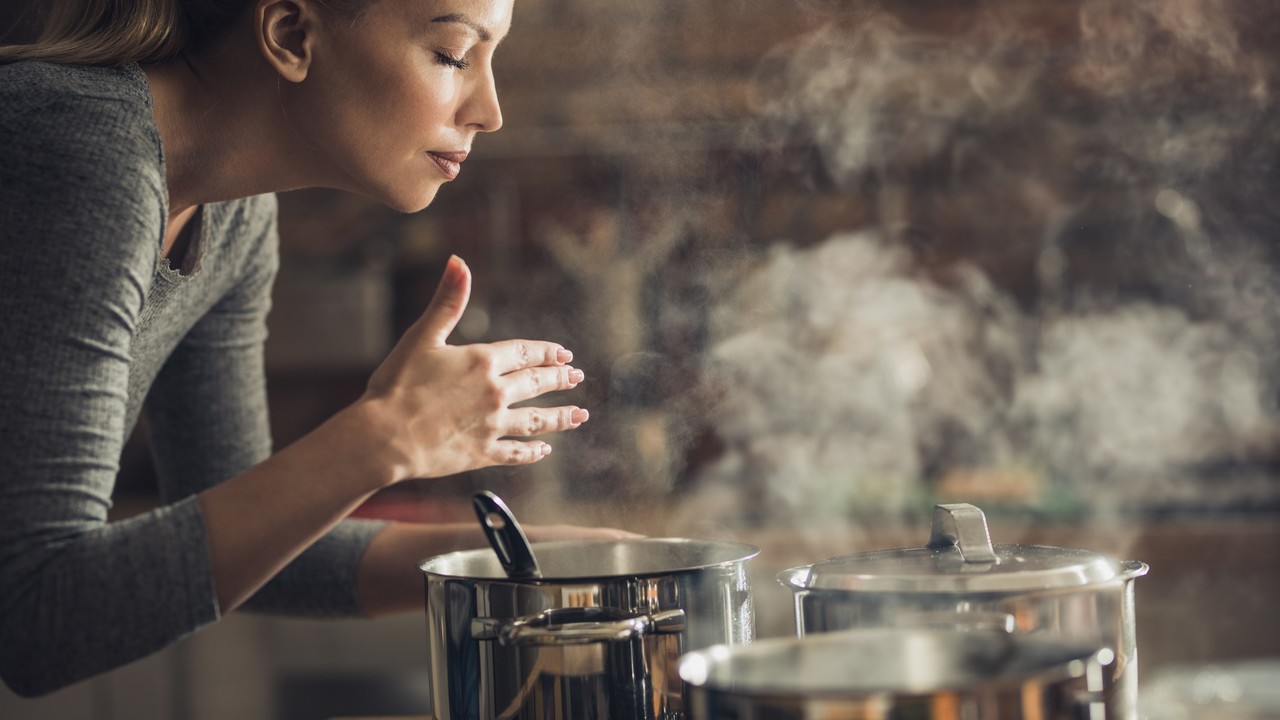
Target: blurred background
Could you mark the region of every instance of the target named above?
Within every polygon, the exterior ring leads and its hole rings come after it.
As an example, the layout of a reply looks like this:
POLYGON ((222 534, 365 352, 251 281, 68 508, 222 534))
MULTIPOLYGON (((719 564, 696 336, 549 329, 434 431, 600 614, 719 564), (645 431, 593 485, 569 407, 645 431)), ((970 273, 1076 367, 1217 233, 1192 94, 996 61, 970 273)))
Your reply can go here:
MULTIPOLYGON (((478 140, 464 171, 425 212, 404 216, 355 196, 319 190, 281 195, 282 261, 267 347, 275 445, 286 445, 356 398, 373 368, 425 306, 450 253, 462 255, 476 274, 474 297, 454 343, 521 337, 557 340, 573 350, 588 380, 568 397, 593 413, 540 464, 402 485, 373 498, 358 514, 414 521, 470 520, 469 494, 482 487, 502 494, 524 523, 607 524, 656 535, 754 542, 759 636, 793 633, 790 594, 772 579, 782 568, 863 550, 924 544, 934 502, 972 502, 987 511, 996 543, 1037 542, 1144 560, 1153 570, 1135 586, 1143 679, 1213 662, 1280 656, 1280 393, 1280 202, 1278 5, 1270 0, 592 0, 518 0, 513 30, 495 59, 506 127, 478 140)), ((3 717, 311 717, 425 712, 425 627, 421 618, 323 623, 237 615, 155 657, 35 703, 0 695, 3 717)), ((154 505, 154 480, 142 426, 122 456, 118 516, 154 505)), ((32 31, 35 2, 0 6, 0 29, 19 39, 32 31)))

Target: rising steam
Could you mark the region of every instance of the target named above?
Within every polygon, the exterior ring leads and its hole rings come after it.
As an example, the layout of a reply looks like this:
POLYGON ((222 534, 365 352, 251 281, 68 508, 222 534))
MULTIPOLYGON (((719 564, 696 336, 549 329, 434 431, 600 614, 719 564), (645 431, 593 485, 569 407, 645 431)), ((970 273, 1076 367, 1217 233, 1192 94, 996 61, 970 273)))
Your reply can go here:
POLYGON ((1270 246, 1277 224, 1272 213, 1247 201, 1274 180, 1266 168, 1277 159, 1273 62, 1244 39, 1245 5, 1224 0, 1089 0, 1077 6, 1071 26, 1046 24, 1009 4, 988 3, 964 32, 951 36, 914 31, 889 14, 826 27, 774 52, 761 73, 761 119, 747 143, 761 149, 811 142, 819 149, 819 173, 834 187, 866 193, 879 213, 874 228, 838 235, 812 248, 775 247, 711 296, 724 298, 711 312, 714 343, 705 366, 706 382, 725 393, 706 417, 724 439, 724 453, 699 476, 710 485, 738 487, 758 515, 903 510, 943 491, 958 469, 978 474, 974 493, 1039 508, 1100 513, 1155 507, 1275 503, 1274 483, 1240 470, 1274 463, 1280 431, 1275 379, 1280 373, 1280 284, 1270 246), (1033 288, 1010 287, 1009 261, 1036 278, 1033 288), (994 478, 1012 469, 1026 480, 1010 494, 994 478), (898 233, 904 227, 925 235, 924 250, 898 233))

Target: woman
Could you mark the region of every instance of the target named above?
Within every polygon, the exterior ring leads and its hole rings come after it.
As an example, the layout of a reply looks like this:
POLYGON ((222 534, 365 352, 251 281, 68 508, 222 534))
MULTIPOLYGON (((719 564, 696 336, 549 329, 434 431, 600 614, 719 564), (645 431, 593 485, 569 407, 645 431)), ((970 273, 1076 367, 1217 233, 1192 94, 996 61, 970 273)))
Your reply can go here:
MULTIPOLYGON (((539 436, 578 427, 588 414, 576 406, 513 409, 511 405, 582 382, 569 350, 549 341, 511 341, 463 347, 445 343, 467 304, 472 279, 464 262, 452 257, 430 305, 371 378, 364 396, 299 441, 270 456, 262 362, 265 321, 276 264, 275 191, 318 185, 361 193, 402 211, 420 211, 459 170, 476 136, 502 125, 490 60, 510 25, 513 0, 85 0, 54 14, 40 43, 0 50, 0 348, 0 675, 19 694, 39 695, 154 652, 240 606, 291 614, 376 616, 421 607, 420 558, 482 542, 478 529, 344 520, 369 495, 404 479, 440 477, 496 464, 535 463, 552 449, 539 436), (105 522, 122 444, 145 409, 165 505, 123 522, 105 522)), ((533 539, 626 535, 618 531, 531 527, 533 539)))

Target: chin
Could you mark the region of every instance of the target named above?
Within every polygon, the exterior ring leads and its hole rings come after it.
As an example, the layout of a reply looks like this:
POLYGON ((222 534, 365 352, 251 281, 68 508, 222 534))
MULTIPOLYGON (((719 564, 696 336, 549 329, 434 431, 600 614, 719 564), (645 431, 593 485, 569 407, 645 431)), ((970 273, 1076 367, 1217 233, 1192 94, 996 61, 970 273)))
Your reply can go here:
POLYGON ((422 187, 412 188, 403 186, 388 188, 386 192, 381 193, 375 198, 388 207, 401 213, 416 213, 428 207, 434 200, 441 185, 433 183, 422 187))

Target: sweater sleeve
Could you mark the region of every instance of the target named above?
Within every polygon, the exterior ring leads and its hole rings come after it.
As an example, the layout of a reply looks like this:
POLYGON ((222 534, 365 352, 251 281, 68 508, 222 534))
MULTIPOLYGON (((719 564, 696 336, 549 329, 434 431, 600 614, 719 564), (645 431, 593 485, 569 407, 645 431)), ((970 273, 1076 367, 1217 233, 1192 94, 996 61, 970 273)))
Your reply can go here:
MULTIPOLYGON (((163 366, 147 398, 146 416, 164 502, 177 502, 235 475, 264 460, 272 452, 263 359, 272 286, 278 264, 275 196, 262 196, 238 203, 236 216, 226 224, 231 232, 247 234, 244 245, 250 248, 235 286, 190 330, 163 366)), ((353 616, 359 613, 354 591, 357 565, 370 539, 383 527, 383 523, 347 519, 321 538, 254 595, 245 606, 247 610, 305 616, 353 616)))
POLYGON ((6 114, 0 125, 0 361, 0 678, 22 695, 42 694, 154 652, 218 617, 199 505, 193 497, 126 521, 106 523, 124 438, 132 342, 156 265, 165 209, 157 139, 137 123, 137 109, 116 101, 91 102, 55 101, 23 115, 6 114))

